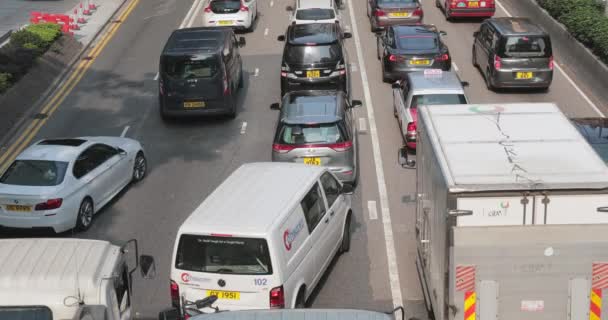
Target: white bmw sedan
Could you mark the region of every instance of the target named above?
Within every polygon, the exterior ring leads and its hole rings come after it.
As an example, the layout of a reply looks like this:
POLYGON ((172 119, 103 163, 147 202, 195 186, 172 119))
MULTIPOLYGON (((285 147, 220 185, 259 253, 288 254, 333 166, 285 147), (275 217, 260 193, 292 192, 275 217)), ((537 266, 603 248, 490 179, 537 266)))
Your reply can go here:
POLYGON ((89 228, 95 214, 128 184, 142 180, 146 174, 147 164, 142 145, 133 139, 114 137, 81 137, 65 139, 48 139, 37 142, 22 152, 0 177, 0 226, 16 228, 51 228, 57 233, 72 229, 82 231, 89 228))
POLYGON ((206 0, 207 4, 203 11, 203 27, 228 26, 237 29, 243 29, 249 31, 253 31, 254 22, 258 15, 257 4, 257 0, 206 0))

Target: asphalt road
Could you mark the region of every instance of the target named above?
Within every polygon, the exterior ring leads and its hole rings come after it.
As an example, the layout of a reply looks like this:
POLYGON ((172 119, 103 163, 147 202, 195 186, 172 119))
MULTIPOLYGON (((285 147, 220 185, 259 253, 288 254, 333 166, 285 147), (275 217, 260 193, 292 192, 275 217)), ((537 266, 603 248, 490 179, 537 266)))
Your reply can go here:
MULTIPOLYGON (((168 284, 171 251, 177 228, 188 215, 222 180, 241 164, 254 161, 269 161, 276 112, 269 109, 270 104, 279 101, 279 75, 282 44, 275 37, 285 31, 288 19, 284 0, 259 2, 260 16, 254 33, 245 34, 247 46, 241 50, 246 72, 245 88, 240 95, 239 114, 235 120, 202 120, 163 122, 158 113, 156 72, 161 48, 172 30, 180 25, 192 4, 193 0, 142 0, 81 81, 39 132, 37 138, 90 135, 120 135, 127 126, 126 136, 138 139, 145 145, 150 167, 149 175, 142 183, 127 190, 97 216, 91 230, 75 236, 109 240, 117 242, 137 237, 141 251, 155 255, 159 275, 153 280, 136 279, 134 306, 140 317, 154 318, 160 309, 170 304, 168 284)), ((406 315, 425 318, 422 296, 414 264, 415 257, 414 220, 415 171, 401 168, 396 162, 396 153, 401 141, 397 124, 393 116, 391 86, 381 82, 380 64, 376 58, 376 38, 370 31, 363 1, 349 2, 342 14, 355 35, 346 42, 353 67, 353 98, 363 100, 365 106, 356 110, 356 115, 365 125, 359 127, 360 183, 354 197, 355 226, 351 251, 336 260, 313 298, 313 307, 349 307, 389 311, 400 294, 406 308, 406 315), (388 272, 392 261, 387 256, 387 234, 394 238, 398 280, 388 272), (350 17, 352 2, 356 26, 350 17), (365 87, 369 88, 369 99, 365 99, 365 87), (373 139, 379 143, 374 155, 373 139), (358 58, 357 41, 362 55, 358 58)), ((478 26, 478 20, 447 23, 432 1, 423 1, 426 22, 435 24, 449 34, 444 39, 450 49, 458 74, 472 85, 465 90, 472 102, 556 102, 569 116, 595 116, 594 110, 562 73, 556 71, 551 89, 546 93, 522 92, 493 93, 486 90, 482 77, 471 65, 472 34, 478 26)), ((590 93, 592 102, 599 98, 605 93, 590 93)), ((514 12, 509 5, 517 0, 501 1, 514 12)), ((197 17, 192 26, 201 24, 197 17)), ((505 16, 502 8, 496 15, 505 16)))

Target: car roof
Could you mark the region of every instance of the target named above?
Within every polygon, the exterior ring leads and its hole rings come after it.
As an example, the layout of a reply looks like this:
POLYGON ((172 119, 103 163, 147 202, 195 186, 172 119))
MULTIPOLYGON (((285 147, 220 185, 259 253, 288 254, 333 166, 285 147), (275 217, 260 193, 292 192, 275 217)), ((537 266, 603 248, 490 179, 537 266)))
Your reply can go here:
POLYGON ((288 216, 293 208, 304 196, 316 180, 326 168, 295 163, 266 162, 244 164, 237 169, 218 186, 191 214, 180 227, 178 234, 208 234, 212 233, 231 234, 245 236, 250 235, 265 236, 272 226, 279 224, 288 216))
POLYGON ((193 317, 192 320, 272 320, 345 320, 349 319, 366 320, 392 320, 394 316, 380 312, 364 310, 346 309, 277 309, 275 310, 243 310, 227 312, 212 313, 193 317))
POLYGON ((163 55, 177 55, 193 53, 215 53, 222 49, 226 37, 232 32, 230 28, 226 27, 195 27, 197 28, 176 29, 169 38, 163 50, 163 55))
POLYGON ((396 25, 392 27, 396 35, 406 35, 427 34, 431 33, 433 34, 437 34, 439 29, 434 25, 396 25))
POLYGON ((486 20, 487 22, 492 24, 501 34, 508 35, 548 35, 541 27, 528 18, 524 17, 500 17, 486 20))
POLYGON ((445 91, 449 90, 451 91, 455 90, 464 92, 464 90, 460 79, 456 73, 451 71, 442 71, 440 75, 425 75, 425 72, 421 71, 411 72, 407 74, 408 80, 409 90, 412 91, 426 90, 433 91, 445 91))
POLYGON ((334 0, 298 0, 297 7, 297 9, 321 8, 333 8, 334 6, 333 7, 334 0))
POLYGON ((281 114, 280 118, 282 123, 297 124, 308 124, 331 123, 341 120, 344 116, 344 102, 345 98, 343 93, 339 91, 312 91, 291 93, 285 96, 281 108, 281 114))
POLYGON ((608 144, 608 118, 592 117, 587 117, 585 118, 572 118, 571 120, 574 125, 590 144, 608 144))
POLYGON ((289 44, 296 45, 319 44, 329 44, 334 43, 339 40, 340 33, 338 25, 335 23, 309 23, 305 24, 294 24, 289 26, 287 32, 287 39, 289 44))

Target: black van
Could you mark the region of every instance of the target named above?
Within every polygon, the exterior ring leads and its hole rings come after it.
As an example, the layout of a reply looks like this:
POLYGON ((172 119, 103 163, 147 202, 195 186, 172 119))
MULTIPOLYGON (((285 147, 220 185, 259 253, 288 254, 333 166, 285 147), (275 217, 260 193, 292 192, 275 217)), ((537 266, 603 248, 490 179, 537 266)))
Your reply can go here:
POLYGON ((245 39, 241 36, 238 41, 232 29, 224 27, 206 27, 204 28, 190 28, 175 30, 169 38, 160 57, 159 72, 159 94, 160 112, 163 119, 170 116, 189 115, 227 115, 232 118, 236 117, 237 107, 237 90, 243 86, 242 60, 238 48, 245 45, 245 39))
POLYGON ((498 88, 535 88, 548 89, 552 81, 554 64, 550 36, 539 26, 527 18, 515 17, 502 17, 485 20, 481 25, 479 31, 474 33, 474 42, 472 50, 472 62, 482 72, 488 89, 492 90, 498 88))

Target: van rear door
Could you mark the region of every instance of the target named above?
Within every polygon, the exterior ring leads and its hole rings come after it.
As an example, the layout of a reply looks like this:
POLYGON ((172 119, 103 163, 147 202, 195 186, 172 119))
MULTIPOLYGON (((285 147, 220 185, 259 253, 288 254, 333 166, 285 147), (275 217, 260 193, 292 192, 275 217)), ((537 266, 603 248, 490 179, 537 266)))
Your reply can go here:
POLYGON ((269 309, 270 286, 276 276, 272 264, 267 241, 261 238, 252 238, 218 234, 204 235, 196 235, 184 234, 180 237, 177 251, 174 271, 172 275, 173 280, 179 285, 180 294, 190 301, 195 301, 210 295, 215 295, 219 298, 215 305, 222 310, 249 309, 269 309))
POLYGON ((166 87, 166 92, 184 100, 216 100, 222 98, 224 89, 227 84, 223 84, 225 72, 218 54, 188 54, 183 56, 171 55, 164 56, 162 63, 163 82, 166 87))

